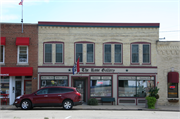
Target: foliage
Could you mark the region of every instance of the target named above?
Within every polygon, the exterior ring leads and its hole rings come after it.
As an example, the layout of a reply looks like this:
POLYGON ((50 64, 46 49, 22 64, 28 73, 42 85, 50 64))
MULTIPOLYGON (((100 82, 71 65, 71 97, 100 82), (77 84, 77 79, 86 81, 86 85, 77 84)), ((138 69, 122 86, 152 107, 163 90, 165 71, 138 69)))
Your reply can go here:
POLYGON ((155 87, 150 87, 149 92, 149 97, 156 97, 154 98, 159 99, 159 95, 158 94, 159 88, 157 87, 159 82, 157 82, 157 86, 155 87))
POLYGON ((98 105, 98 102, 96 98, 90 98, 88 101, 88 105, 98 105))
POLYGON ((156 98, 154 97, 146 97, 147 102, 149 110, 150 109, 155 109, 156 98))

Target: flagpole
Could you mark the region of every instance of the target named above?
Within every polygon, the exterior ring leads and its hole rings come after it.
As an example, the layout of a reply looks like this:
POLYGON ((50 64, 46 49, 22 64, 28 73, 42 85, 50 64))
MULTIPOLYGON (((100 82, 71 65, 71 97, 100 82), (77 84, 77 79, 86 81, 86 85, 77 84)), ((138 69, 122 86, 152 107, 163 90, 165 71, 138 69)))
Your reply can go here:
POLYGON ((21 18, 22 26, 22 34, 23 32, 23 1, 22 4, 22 20, 21 18))

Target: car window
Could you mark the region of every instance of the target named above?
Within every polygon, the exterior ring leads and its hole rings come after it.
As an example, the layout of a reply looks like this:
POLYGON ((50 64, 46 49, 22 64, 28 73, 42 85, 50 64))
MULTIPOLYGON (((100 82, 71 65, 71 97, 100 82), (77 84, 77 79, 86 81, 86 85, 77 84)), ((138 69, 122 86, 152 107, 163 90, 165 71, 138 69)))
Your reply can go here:
POLYGON ((61 93, 75 92, 74 91, 73 89, 65 88, 61 88, 61 93))
POLYGON ((48 93, 49 94, 55 94, 60 93, 60 88, 49 88, 48 93))
POLYGON ((37 92, 38 95, 43 94, 48 94, 48 89, 46 88, 47 89, 42 89, 37 92))

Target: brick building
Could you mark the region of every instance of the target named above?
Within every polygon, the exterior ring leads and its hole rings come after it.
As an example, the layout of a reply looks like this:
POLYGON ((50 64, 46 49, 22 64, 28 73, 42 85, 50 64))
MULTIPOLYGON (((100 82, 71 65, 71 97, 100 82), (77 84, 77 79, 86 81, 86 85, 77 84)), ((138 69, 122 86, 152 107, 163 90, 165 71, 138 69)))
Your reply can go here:
POLYGON ((97 98, 99 101, 101 97, 114 97, 117 105, 122 105, 126 104, 135 105, 145 105, 145 99, 150 83, 155 86, 158 80, 157 75, 158 77, 157 50, 156 51, 157 44, 156 40, 159 40, 159 23, 95 23, 51 22, 38 22, 38 53, 39 51, 38 60, 38 88, 51 85, 52 81, 59 85, 76 87, 83 95, 83 101, 86 102, 90 98, 97 98), (80 73, 73 76, 72 69, 79 56, 80 60, 80 73))
POLYGON ((2 23, 1 26, 1 60, 0 64, 1 70, 1 94, 8 94, 9 100, 9 104, 13 104, 15 97, 19 96, 19 95, 32 93, 33 91, 37 90, 37 69, 38 53, 37 49, 38 49, 38 28, 37 24, 24 24, 23 27, 24 27, 23 34, 21 28, 22 28, 21 24, 7 23, 2 23))

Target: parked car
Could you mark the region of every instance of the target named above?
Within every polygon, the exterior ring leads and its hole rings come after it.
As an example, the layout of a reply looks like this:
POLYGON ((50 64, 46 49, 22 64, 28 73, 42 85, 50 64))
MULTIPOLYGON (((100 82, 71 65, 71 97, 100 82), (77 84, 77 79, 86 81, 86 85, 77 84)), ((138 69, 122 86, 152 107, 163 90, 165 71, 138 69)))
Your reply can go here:
POLYGON ((32 109, 34 107, 62 107, 67 110, 72 109, 73 106, 80 105, 82 104, 81 95, 79 92, 77 92, 76 88, 72 87, 56 86, 53 86, 49 87, 45 87, 38 90, 31 94, 30 94, 19 96, 15 99, 14 104, 17 107, 21 107, 21 109, 25 110, 32 109))

